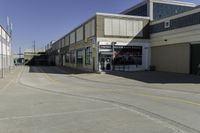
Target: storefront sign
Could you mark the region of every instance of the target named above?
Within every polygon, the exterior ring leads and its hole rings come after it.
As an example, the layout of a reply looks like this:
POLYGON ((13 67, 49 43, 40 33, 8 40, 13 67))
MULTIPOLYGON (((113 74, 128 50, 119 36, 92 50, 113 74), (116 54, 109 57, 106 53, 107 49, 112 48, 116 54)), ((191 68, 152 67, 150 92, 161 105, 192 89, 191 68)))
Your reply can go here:
POLYGON ((115 45, 114 48, 117 49, 141 49, 141 46, 123 46, 115 45))
POLYGON ((100 49, 112 49, 112 45, 100 45, 100 49))

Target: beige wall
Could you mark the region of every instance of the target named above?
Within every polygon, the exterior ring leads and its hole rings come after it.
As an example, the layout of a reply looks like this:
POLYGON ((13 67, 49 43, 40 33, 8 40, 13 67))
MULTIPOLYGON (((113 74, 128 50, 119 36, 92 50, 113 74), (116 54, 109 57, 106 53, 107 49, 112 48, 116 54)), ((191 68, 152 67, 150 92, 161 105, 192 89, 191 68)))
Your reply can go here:
POLYGON ((151 52, 152 56, 151 60, 152 60, 151 64, 155 66, 156 66, 156 70, 159 71, 174 72, 181 73, 185 73, 189 74, 190 70, 190 45, 188 44, 176 44, 172 45, 168 45, 164 46, 152 47, 151 52))

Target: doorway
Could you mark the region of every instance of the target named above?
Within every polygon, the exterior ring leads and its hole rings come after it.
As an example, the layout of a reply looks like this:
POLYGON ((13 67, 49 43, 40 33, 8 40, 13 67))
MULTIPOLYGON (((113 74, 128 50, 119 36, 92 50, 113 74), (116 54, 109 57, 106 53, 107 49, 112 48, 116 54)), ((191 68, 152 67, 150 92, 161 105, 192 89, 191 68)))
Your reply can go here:
POLYGON ((112 69, 112 55, 101 55, 100 62, 102 72, 103 71, 111 71, 112 69))
POLYGON ((196 45, 192 45, 191 48, 191 74, 199 75, 200 73, 200 44, 194 44, 196 45))

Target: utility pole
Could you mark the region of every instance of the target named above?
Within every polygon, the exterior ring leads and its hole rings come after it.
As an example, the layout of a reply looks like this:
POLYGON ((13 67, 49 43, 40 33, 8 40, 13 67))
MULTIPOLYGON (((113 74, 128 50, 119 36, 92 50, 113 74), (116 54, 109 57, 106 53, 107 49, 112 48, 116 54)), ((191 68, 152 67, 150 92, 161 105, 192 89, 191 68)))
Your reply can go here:
POLYGON ((36 48, 35 39, 33 43, 35 44, 33 44, 34 54, 35 56, 36 48))
POLYGON ((21 61, 21 47, 19 47, 19 58, 21 61))
POLYGON ((3 59, 3 43, 2 30, 2 26, 1 28, 1 32, 0 30, 1 36, 0 35, 1 39, 0 41, 1 43, 1 78, 4 78, 4 70, 3 66, 4 68, 3 59))

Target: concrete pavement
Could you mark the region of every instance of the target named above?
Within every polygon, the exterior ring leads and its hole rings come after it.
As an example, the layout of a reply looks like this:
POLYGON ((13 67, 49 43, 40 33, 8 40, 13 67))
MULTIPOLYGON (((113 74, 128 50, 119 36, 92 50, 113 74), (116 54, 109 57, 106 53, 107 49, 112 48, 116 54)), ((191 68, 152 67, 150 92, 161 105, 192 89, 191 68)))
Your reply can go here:
MULTIPOLYGON (((128 78, 120 77, 116 75, 108 74, 102 75, 62 69, 54 67, 24 67, 15 69, 12 82, 4 88, 4 92, 0 90, 0 132, 5 133, 91 133, 163 133, 193 133, 200 132, 200 97, 199 92, 200 85, 197 83, 178 83, 163 85, 163 83, 155 83, 151 84, 128 78), (185 86, 189 86, 192 90, 188 90, 185 86), (167 88, 171 85, 174 87, 167 88)), ((2 83, 10 81, 7 79, 0 81, 1 88, 3 87, 2 83)))

